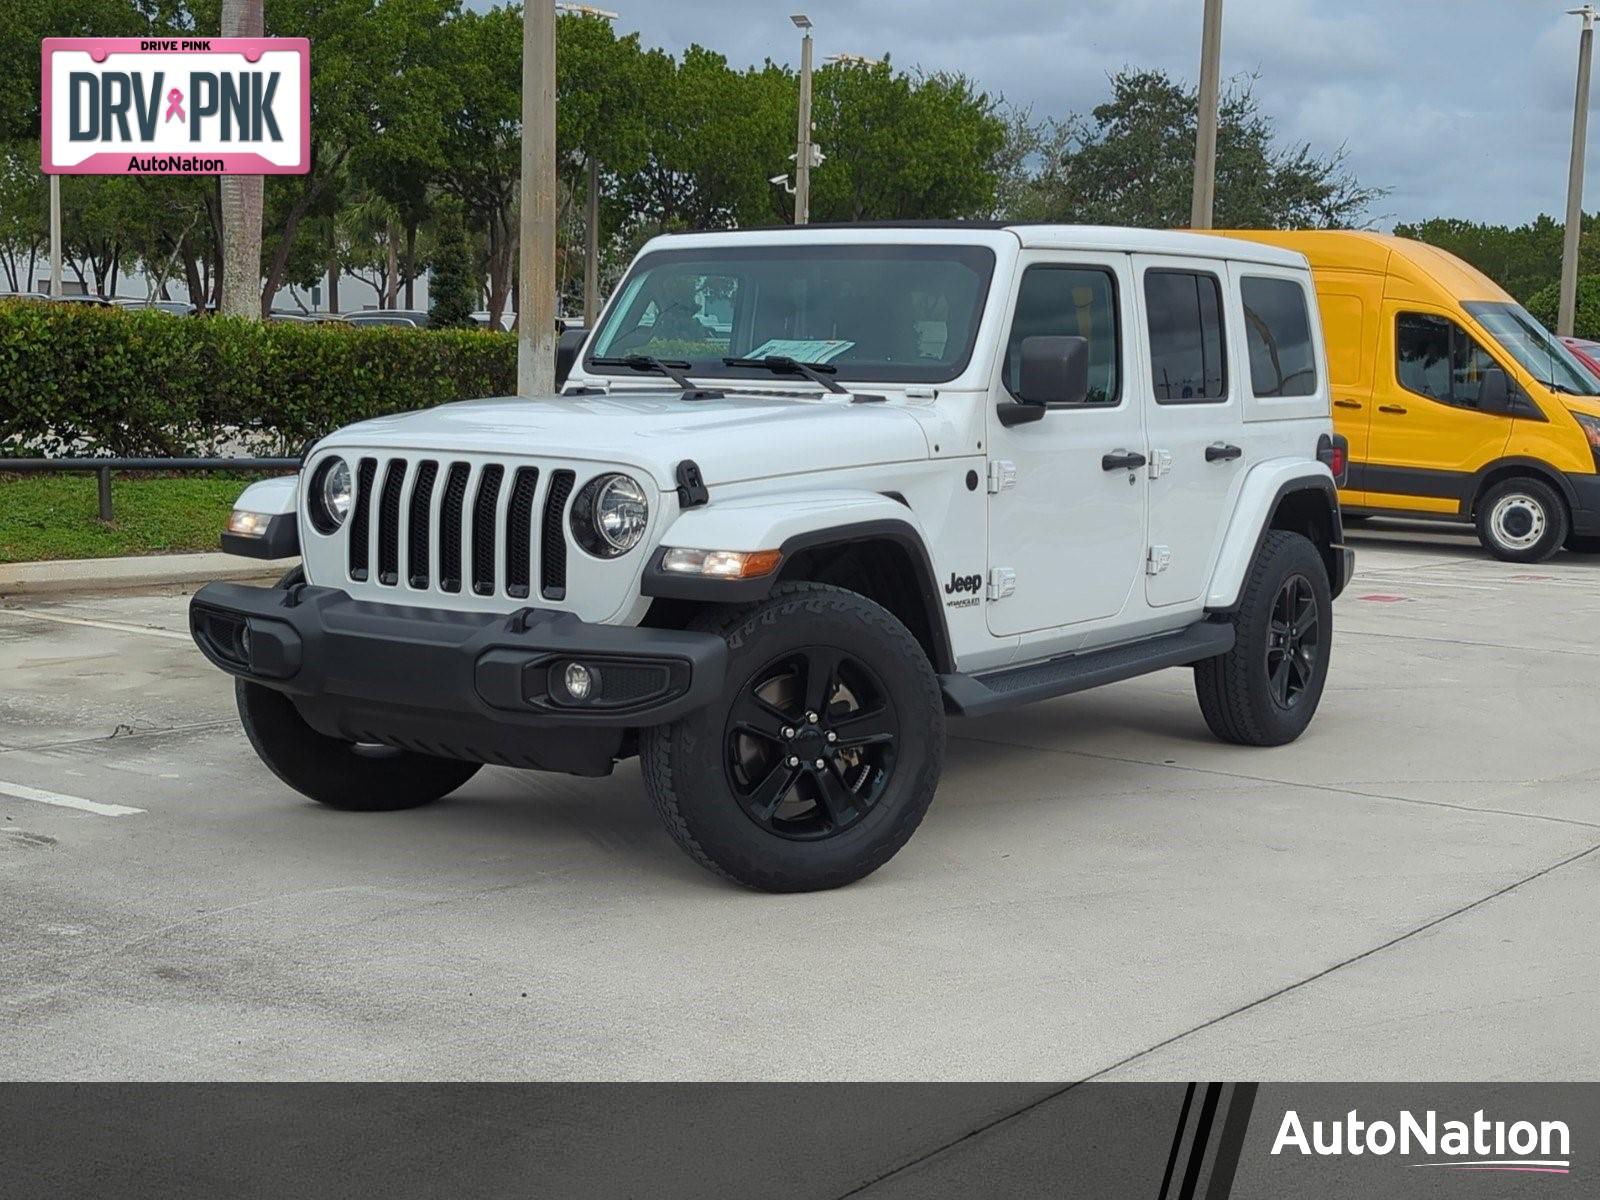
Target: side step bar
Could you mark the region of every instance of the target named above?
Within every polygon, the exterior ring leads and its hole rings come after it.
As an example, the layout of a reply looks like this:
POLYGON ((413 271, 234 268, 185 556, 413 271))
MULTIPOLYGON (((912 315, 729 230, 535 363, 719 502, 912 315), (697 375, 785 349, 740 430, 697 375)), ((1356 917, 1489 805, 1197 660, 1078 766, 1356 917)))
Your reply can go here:
POLYGON ((946 674, 939 677, 947 714, 964 716, 980 716, 1113 683, 1169 667, 1186 665, 1230 651, 1236 639, 1232 623, 1201 621, 1175 634, 1167 634, 1137 642, 979 674, 946 674))

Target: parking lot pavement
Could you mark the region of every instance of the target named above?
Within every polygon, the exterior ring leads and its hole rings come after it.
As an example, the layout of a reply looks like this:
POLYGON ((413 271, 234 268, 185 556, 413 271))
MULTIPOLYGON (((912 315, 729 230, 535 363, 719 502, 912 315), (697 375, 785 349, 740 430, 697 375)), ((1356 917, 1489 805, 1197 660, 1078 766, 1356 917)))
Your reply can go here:
POLYGON ((18 601, 0 610, 0 1064, 4 1078, 1179 1078, 1197 1074, 1379 1079, 1593 1077, 1600 1059, 1592 930, 1600 923, 1600 689, 1600 559, 1565 555, 1531 568, 1490 561, 1465 537, 1431 530, 1357 533, 1358 575, 1336 607, 1335 661, 1320 716, 1300 743, 1271 751, 1226 747, 1208 738, 1186 672, 1174 671, 996 718, 954 722, 945 778, 926 823, 904 851, 871 879, 834 893, 773 898, 732 889, 690 863, 659 828, 631 762, 603 781, 486 770, 452 799, 414 812, 368 816, 324 811, 281 786, 255 759, 235 721, 228 682, 201 660, 184 633, 186 596, 174 592, 18 601))

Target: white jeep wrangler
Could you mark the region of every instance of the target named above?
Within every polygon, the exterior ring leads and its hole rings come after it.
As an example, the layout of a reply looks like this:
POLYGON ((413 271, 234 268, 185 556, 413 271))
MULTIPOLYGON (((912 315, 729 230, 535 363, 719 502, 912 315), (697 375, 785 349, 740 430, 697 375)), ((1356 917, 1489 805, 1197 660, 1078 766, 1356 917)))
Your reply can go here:
POLYGON ((700 863, 751 887, 787 892, 844 885, 880 867, 908 840, 928 808, 941 772, 947 715, 974 717, 1175 666, 1192 666, 1203 719, 1226 742, 1275 746, 1299 736, 1316 710, 1330 661, 1332 601, 1351 574, 1334 487, 1344 450, 1330 430, 1328 373, 1306 261, 1281 249, 1182 233, 1080 227, 964 225, 793 229, 668 236, 649 242, 620 284, 559 397, 485 399, 366 421, 317 441, 298 476, 250 485, 232 517, 224 548, 264 558, 300 554, 304 567, 273 589, 213 583, 192 599, 192 633, 209 660, 235 677, 243 726, 262 760, 292 788, 333 807, 381 811, 428 803, 463 785, 483 763, 594 776, 637 753, 647 788, 671 835, 700 863))

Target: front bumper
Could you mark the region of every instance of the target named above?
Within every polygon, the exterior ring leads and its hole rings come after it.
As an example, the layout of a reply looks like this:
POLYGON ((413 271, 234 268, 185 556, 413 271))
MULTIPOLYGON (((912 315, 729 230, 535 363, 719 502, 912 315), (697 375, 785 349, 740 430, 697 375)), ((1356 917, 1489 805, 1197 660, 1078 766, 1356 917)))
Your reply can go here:
POLYGON ((305 585, 282 589, 213 582, 196 592, 190 607, 190 632, 208 660, 230 674, 286 693, 313 729, 346 740, 389 744, 430 754, 579 774, 607 774, 628 730, 670 722, 711 702, 723 690, 727 645, 715 634, 586 623, 570 613, 528 608, 508 615, 407 607, 356 600, 338 589, 305 585), (596 683, 581 704, 566 694, 561 679, 568 663, 583 662, 596 683))

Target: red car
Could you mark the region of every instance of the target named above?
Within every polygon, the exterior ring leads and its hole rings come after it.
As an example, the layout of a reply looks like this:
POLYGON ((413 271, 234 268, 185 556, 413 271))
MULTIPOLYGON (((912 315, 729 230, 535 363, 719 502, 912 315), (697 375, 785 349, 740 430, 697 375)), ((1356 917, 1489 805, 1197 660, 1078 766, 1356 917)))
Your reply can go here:
POLYGON ((1561 341, 1586 368, 1593 374, 1600 378, 1600 342, 1572 337, 1562 337, 1561 341))

